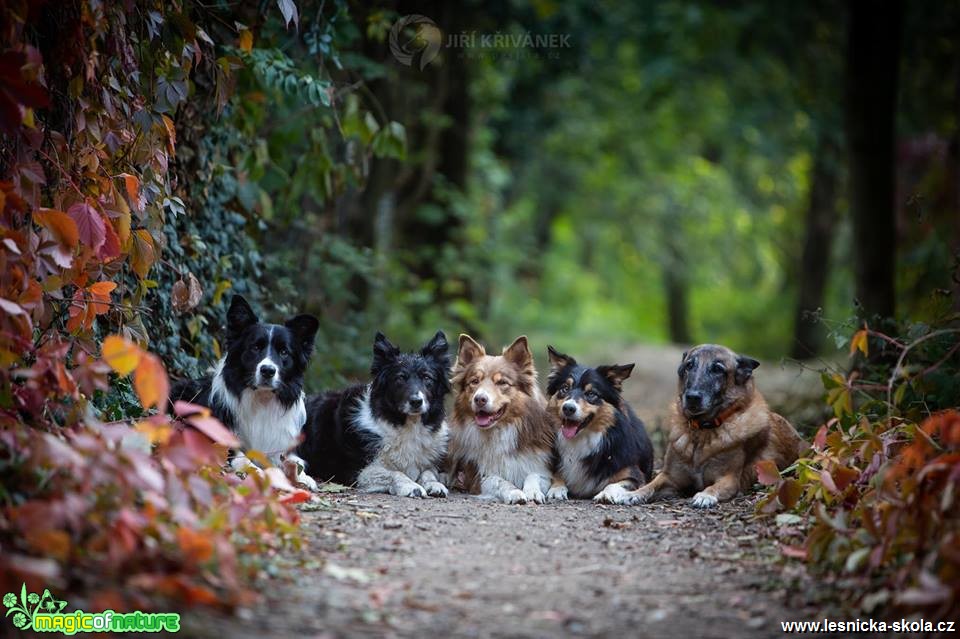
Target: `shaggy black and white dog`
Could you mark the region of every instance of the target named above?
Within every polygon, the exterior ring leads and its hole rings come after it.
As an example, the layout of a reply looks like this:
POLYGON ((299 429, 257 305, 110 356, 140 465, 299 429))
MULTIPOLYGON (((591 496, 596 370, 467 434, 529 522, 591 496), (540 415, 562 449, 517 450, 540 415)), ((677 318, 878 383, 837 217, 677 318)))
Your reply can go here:
MULTIPOLYGON (((303 314, 295 316, 281 325, 261 322, 245 299, 235 294, 228 310, 225 354, 210 376, 197 380, 188 380, 177 383, 171 393, 172 399, 186 401, 209 407, 213 415, 236 433, 245 450, 255 450, 267 456, 273 464, 279 465, 298 444, 307 415, 303 387, 304 374, 311 356, 319 323, 315 316, 303 314)), ((241 471, 251 464, 241 452, 232 457, 231 465, 241 471)), ((315 482, 304 474, 297 478, 311 488, 316 488, 315 482)))
POLYGON ((448 490, 438 477, 438 469, 446 450, 448 428, 444 418, 444 399, 450 388, 448 345, 443 332, 438 332, 419 352, 403 353, 379 332, 375 338, 370 383, 310 397, 307 401, 307 422, 304 441, 296 453, 306 461, 308 472, 319 481, 333 480, 348 485, 356 484, 364 492, 381 492, 408 497, 447 496, 448 490))

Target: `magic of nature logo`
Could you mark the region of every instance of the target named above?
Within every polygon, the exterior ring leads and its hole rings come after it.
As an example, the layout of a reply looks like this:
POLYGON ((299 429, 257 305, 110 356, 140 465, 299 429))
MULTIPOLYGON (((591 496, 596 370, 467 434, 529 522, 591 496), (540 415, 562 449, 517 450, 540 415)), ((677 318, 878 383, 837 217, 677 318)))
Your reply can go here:
POLYGON ((36 632, 53 632, 71 635, 81 632, 143 632, 147 633, 164 632, 178 632, 180 628, 180 615, 176 613, 146 613, 139 611, 120 613, 109 610, 97 613, 89 613, 79 610, 72 612, 63 612, 68 602, 54 598, 49 589, 44 589, 43 594, 28 593, 24 583, 18 596, 13 593, 8 593, 3 596, 2 603, 7 609, 5 617, 12 617, 13 626, 21 630, 32 630, 36 632))

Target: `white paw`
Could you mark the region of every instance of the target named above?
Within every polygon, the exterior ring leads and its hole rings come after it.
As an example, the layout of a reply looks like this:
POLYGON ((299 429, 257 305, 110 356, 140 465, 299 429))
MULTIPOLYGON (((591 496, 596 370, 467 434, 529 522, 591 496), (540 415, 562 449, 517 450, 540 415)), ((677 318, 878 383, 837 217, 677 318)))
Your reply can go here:
POLYGON ((448 489, 440 482, 435 481, 426 483, 425 487, 428 495, 435 497, 439 497, 444 498, 448 496, 448 489))
POLYGON ((506 504, 524 504, 527 500, 526 495, 519 489, 514 488, 503 493, 501 497, 501 501, 506 504))
POLYGON ((307 489, 313 492, 317 492, 319 489, 317 482, 309 475, 302 472, 297 475, 296 480, 297 483, 304 486, 307 489))
POLYGON ((562 486, 553 486, 548 491, 546 497, 548 502, 559 501, 564 501, 568 500, 568 490, 566 486, 560 485, 562 486))
POLYGON ((594 496, 593 501, 597 503, 620 505, 629 503, 627 498, 630 493, 618 485, 607 485, 601 492, 594 496))
POLYGON ((420 498, 425 498, 427 495, 427 491, 420 485, 412 481, 410 484, 405 485, 399 489, 398 495, 403 497, 420 498))
POLYGON ((527 502, 531 502, 539 504, 545 503, 546 498, 544 494, 538 487, 533 487, 535 488, 528 489, 523 492, 527 502))
POLYGON ((636 489, 638 490, 626 492, 623 496, 623 501, 620 503, 631 505, 640 505, 649 502, 653 495, 653 491, 646 490, 643 488, 636 489))
POLYGON ((699 492, 692 498, 691 503, 694 507, 701 508, 711 508, 717 506, 719 500, 714 496, 705 492, 699 492))

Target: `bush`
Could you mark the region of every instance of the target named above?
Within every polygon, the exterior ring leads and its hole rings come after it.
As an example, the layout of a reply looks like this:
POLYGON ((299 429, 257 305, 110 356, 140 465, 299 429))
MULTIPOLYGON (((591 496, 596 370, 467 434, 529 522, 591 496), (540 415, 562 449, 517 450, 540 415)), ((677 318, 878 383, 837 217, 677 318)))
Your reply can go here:
POLYGON ((777 517, 785 534, 802 534, 802 544, 784 546, 784 554, 805 559, 820 574, 840 581, 856 604, 868 610, 887 602, 904 611, 920 611, 927 617, 954 618, 960 613, 960 434, 960 413, 957 409, 960 372, 960 328, 955 314, 933 325, 915 324, 900 326, 896 337, 865 327, 854 334, 849 347, 860 361, 850 374, 823 375, 828 399, 836 416, 818 429, 811 449, 783 476, 767 464, 760 467, 760 481, 770 487, 757 509, 763 514, 790 511, 777 517))

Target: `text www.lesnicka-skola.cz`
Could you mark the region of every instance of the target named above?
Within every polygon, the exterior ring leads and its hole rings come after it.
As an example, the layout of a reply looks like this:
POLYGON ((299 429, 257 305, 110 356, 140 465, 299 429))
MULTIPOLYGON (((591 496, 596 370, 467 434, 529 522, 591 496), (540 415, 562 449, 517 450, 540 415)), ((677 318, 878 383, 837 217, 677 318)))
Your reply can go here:
POLYGON ((784 621, 780 622, 783 633, 799 632, 806 633, 829 632, 892 632, 896 633, 931 632, 954 632, 957 623, 953 621, 931 621, 922 619, 914 620, 878 621, 871 619, 859 619, 848 621, 834 621, 826 619, 815 621, 784 621))

